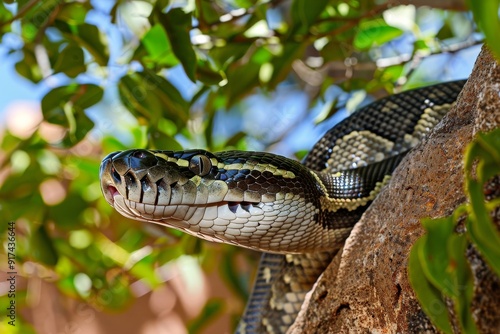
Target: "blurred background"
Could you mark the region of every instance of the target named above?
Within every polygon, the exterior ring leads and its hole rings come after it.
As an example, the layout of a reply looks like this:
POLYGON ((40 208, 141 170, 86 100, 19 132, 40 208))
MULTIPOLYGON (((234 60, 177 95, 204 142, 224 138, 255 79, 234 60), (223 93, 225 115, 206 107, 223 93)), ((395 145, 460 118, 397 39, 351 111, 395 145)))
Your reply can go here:
POLYGON ((259 256, 256 252, 201 241, 168 228, 129 220, 116 213, 102 197, 98 178, 99 162, 109 152, 131 148, 178 149, 203 148, 215 151, 230 149, 269 151, 300 160, 328 129, 358 108, 388 94, 438 82, 467 78, 486 36, 477 28, 485 18, 473 15, 462 1, 434 2, 303 0, 271 1, 232 0, 70 1, 25 1, 0 2, 0 232, 0 333, 231 333, 245 305, 259 256), (10 304, 8 276, 16 271, 16 326, 10 326, 4 313, 10 304), (15 247, 8 243, 9 226, 14 226, 15 247), (14 269, 9 268, 9 254, 15 254, 14 269))

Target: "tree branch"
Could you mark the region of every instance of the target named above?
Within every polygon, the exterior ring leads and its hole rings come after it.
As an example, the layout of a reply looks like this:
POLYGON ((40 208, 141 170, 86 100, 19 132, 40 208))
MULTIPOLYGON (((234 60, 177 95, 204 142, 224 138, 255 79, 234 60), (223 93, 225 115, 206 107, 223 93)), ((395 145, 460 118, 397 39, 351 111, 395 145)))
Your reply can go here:
MULTIPOLYGON (((455 106, 429 136, 411 152, 396 170, 389 185, 382 191, 354 228, 345 245, 338 270, 332 265, 325 271, 309 301, 309 307, 304 310, 289 333, 334 333, 354 331, 400 332, 404 333, 437 332, 422 311, 408 280, 407 267, 409 250, 417 238, 424 233, 419 220, 424 217, 439 217, 448 215, 459 205, 465 201, 462 162, 465 147, 478 131, 487 131, 500 126, 500 97, 498 93, 500 82, 500 66, 484 46, 474 69, 455 106)), ((476 296, 473 301, 471 311, 481 332, 491 332, 491 328, 497 328, 500 317, 500 292, 498 288, 499 280, 489 269, 480 256, 472 252, 467 254, 470 263, 474 263, 473 269, 476 296)))
POLYGON ((441 1, 425 0, 399 0, 397 5, 413 5, 419 7, 426 6, 434 8, 447 10, 464 11, 469 11, 464 0, 445 0, 441 1))

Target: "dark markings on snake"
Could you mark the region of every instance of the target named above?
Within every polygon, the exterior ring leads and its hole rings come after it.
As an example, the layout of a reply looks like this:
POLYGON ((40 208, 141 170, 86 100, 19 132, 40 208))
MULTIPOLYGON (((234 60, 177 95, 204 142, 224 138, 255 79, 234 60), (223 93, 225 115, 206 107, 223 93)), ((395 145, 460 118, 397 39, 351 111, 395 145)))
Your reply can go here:
MULTIPOLYGON (((350 231, 373 200, 408 151, 418 143, 443 116, 455 101, 466 80, 462 80, 422 88, 383 98, 362 108, 324 134, 309 152, 303 163, 270 153, 234 151, 212 153, 202 150, 166 151, 133 150, 111 153, 105 157, 100 167, 101 187, 107 201, 125 216, 144 221, 153 214, 170 216, 155 217, 156 221, 169 225, 171 221, 183 220, 182 216, 170 218, 182 210, 165 206, 165 210, 152 210, 150 205, 168 202, 174 186, 178 197, 209 201, 194 205, 217 208, 203 211, 208 215, 207 220, 200 219, 183 224, 182 229, 191 234, 203 237, 198 226, 191 231, 187 227, 202 222, 207 225, 217 222, 232 224, 227 230, 223 225, 217 226, 217 240, 267 252, 262 257, 253 291, 237 331, 249 334, 269 332, 284 333, 296 317, 304 296, 313 285, 348 236, 350 231), (184 164, 196 156, 191 169, 202 176, 196 175, 184 164), (134 205, 138 197, 148 205, 134 205), (214 180, 224 181, 225 185, 213 184, 214 180), (198 186, 201 177, 207 186, 198 186), (224 216, 214 220, 214 212, 224 216), (183 159, 182 164, 177 164, 174 159, 183 159), (133 205, 133 210, 119 207, 133 205), (143 178, 145 174, 154 179, 143 178), (224 229, 231 235, 225 236, 224 229)), ((349 308, 344 305, 338 311, 349 308)))

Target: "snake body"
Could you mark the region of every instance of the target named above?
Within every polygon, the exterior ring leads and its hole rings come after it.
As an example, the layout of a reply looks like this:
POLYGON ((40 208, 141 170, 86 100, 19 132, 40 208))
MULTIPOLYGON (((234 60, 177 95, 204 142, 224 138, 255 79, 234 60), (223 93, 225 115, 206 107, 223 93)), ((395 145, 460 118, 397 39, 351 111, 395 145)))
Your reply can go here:
POLYGON ((461 80, 408 91, 381 99, 359 110, 327 132, 314 146, 302 163, 274 154, 259 152, 229 151, 214 153, 203 150, 169 151, 135 149, 112 153, 103 159, 100 170, 102 192, 108 202, 124 216, 138 220, 166 225, 207 240, 232 244, 265 252, 262 256, 252 294, 237 330, 241 333, 284 333, 293 322, 306 294, 340 248, 355 224, 383 186, 388 182, 393 171, 408 151, 418 143, 441 119, 455 101, 465 82, 461 80))

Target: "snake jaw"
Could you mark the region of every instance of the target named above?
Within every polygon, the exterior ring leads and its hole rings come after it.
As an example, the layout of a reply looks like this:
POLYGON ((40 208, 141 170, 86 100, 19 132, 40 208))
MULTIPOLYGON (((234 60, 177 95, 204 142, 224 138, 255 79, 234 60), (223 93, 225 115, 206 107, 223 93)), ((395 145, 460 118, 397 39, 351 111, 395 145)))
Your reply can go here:
POLYGON ((109 203, 114 207, 115 197, 119 195, 117 188, 111 185, 108 185, 107 190, 104 194, 109 203))
POLYGON ((113 207, 115 207, 115 196, 119 193, 113 182, 114 169, 112 165, 112 158, 120 152, 114 152, 107 155, 102 161, 100 167, 99 174, 101 182, 101 190, 107 202, 113 207))

